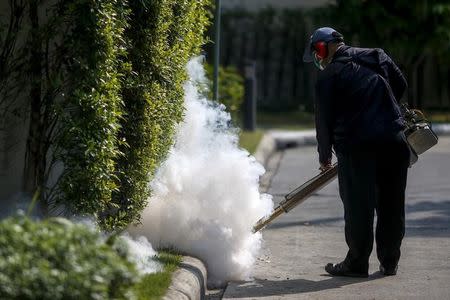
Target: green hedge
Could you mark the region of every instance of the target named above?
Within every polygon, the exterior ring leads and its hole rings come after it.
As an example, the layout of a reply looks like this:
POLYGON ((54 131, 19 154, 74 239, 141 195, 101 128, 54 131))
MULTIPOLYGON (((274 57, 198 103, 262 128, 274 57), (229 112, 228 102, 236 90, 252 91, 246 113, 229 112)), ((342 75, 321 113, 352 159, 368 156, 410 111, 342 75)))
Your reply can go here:
POLYGON ((114 244, 109 246, 97 232, 84 225, 72 223, 64 219, 52 219, 40 222, 34 222, 27 218, 11 218, 0 222, 0 299, 130 299, 130 290, 137 282, 137 273, 134 266, 127 258, 127 253, 120 253, 116 250, 114 244))
POLYGON ((120 155, 118 133, 123 112, 122 100, 120 96, 122 63, 121 59, 125 54, 125 45, 123 34, 126 27, 128 10, 120 0, 80 0, 61 2, 60 10, 69 24, 69 32, 64 38, 65 49, 68 53, 67 80, 68 90, 66 98, 61 105, 60 133, 57 139, 57 153, 64 166, 64 171, 59 183, 57 203, 63 203, 72 213, 98 215, 114 208, 111 202, 112 191, 119 188, 116 172, 116 161, 120 155))
POLYGON ((132 70, 126 80, 122 93, 126 114, 121 123, 120 139, 127 142, 118 149, 125 154, 118 159, 118 174, 120 181, 120 189, 114 190, 113 201, 120 208, 114 212, 105 220, 107 227, 120 227, 139 220, 141 212, 146 205, 150 192, 148 184, 156 169, 165 157, 173 141, 175 125, 182 120, 183 110, 183 84, 187 78, 185 67, 189 59, 198 54, 204 41, 204 32, 209 22, 208 11, 209 0, 144 0, 130 2, 131 15, 129 29, 124 33, 129 43, 128 59, 132 66, 132 70))
POLYGON ((139 1, 99 0, 79 0, 61 1, 56 6, 63 20, 59 25, 66 31, 60 52, 65 54, 67 62, 61 89, 67 91, 63 100, 58 103, 60 118, 55 147, 56 158, 64 164, 64 171, 52 196, 53 204, 59 204, 73 213, 95 215, 103 228, 111 230, 124 227, 138 221, 150 195, 149 182, 173 143, 175 125, 183 119, 183 84, 187 78, 185 67, 189 59, 200 53, 200 48, 205 42, 204 34, 210 18, 210 0, 143 0, 139 1))

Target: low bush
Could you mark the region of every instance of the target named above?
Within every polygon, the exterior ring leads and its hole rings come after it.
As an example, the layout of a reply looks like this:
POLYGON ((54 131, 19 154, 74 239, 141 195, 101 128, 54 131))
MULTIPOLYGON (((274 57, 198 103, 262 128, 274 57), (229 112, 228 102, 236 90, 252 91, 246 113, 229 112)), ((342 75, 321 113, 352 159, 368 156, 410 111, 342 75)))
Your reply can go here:
POLYGON ((0 222, 0 299, 129 299, 133 297, 130 291, 138 278, 134 265, 126 259, 126 253, 114 249, 114 245, 109 245, 99 233, 85 225, 72 223, 67 220, 59 218, 38 222, 32 221, 28 218, 14 217, 0 222))

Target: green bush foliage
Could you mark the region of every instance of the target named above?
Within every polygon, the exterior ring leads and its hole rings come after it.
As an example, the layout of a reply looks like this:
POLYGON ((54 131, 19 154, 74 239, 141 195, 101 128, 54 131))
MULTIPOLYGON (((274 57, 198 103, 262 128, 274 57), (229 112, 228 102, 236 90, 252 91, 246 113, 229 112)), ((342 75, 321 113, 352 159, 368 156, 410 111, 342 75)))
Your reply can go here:
POLYGON ((59 194, 56 202, 62 203, 73 212, 79 214, 99 214, 114 208, 111 201, 112 191, 119 188, 116 173, 116 161, 120 155, 118 133, 123 112, 122 100, 120 96, 122 63, 120 58, 125 54, 125 45, 123 34, 126 27, 128 10, 119 0, 80 0, 76 1, 62 2, 62 13, 67 16, 69 24, 69 32, 63 40, 70 57, 67 73, 68 90, 66 98, 62 103, 60 123, 61 132, 57 139, 58 157, 64 164, 64 170, 58 186, 59 194))
MULTIPOLYGON (((219 102, 225 105, 235 121, 237 121, 239 114, 244 98, 244 79, 235 66, 219 66, 219 102)), ((206 68, 207 77, 212 84, 213 78, 213 66, 207 63, 206 68)), ((208 90, 209 91, 208 95, 209 99, 212 99, 212 86, 210 86, 208 90)))
POLYGON ((118 149, 125 154, 118 159, 118 175, 121 189, 114 190, 113 201, 119 208, 105 219, 106 227, 120 227, 139 220, 141 212, 146 205, 150 192, 148 184, 156 169, 165 157, 173 141, 175 125, 182 120, 183 110, 183 84, 187 78, 185 67, 189 59, 199 53, 204 41, 204 32, 209 22, 208 0, 190 0, 186 1, 170 0, 145 0, 141 1, 130 1, 130 25, 125 35, 129 43, 128 59, 133 69, 126 79, 122 93, 126 114, 121 123, 120 139, 127 142, 118 149))
POLYGON ((4 220, 0 224, 0 299, 130 299, 131 295, 129 291, 136 283, 137 274, 134 265, 126 259, 126 255, 120 254, 114 249, 114 245, 108 245, 98 233, 85 225, 76 224, 64 219, 51 219, 40 222, 34 222, 27 218, 18 217, 4 220))
POLYGON ((200 53, 200 48, 205 42, 204 34, 210 18, 210 0, 141 0, 137 1, 105 0, 79 0, 29 1, 11 0, 8 13, 0 12, 0 53, 20 53, 20 57, 0 55, 0 64, 9 68, 0 71, 0 95, 6 95, 9 103, 24 103, 22 120, 31 124, 27 139, 26 165, 30 171, 25 172, 26 192, 32 195, 37 189, 42 190, 42 211, 64 211, 73 214, 95 216, 104 229, 122 228, 138 220, 150 194, 148 184, 172 144, 176 124, 183 119, 183 84, 187 78, 185 67, 189 59, 200 53), (20 85, 21 92, 31 90, 26 101, 18 102, 12 92, 15 88, 13 84, 20 85), (32 65, 30 72, 21 65, 32 65), (21 67, 11 68, 18 60, 21 67), (53 186, 53 180, 58 178, 57 184, 53 186), (27 40, 25 44, 16 41, 27 40))

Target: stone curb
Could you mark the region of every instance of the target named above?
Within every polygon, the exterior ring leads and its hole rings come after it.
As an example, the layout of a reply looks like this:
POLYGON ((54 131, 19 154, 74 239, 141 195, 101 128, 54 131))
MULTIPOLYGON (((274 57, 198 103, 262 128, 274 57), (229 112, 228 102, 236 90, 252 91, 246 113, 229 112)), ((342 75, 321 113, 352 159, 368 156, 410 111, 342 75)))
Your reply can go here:
MULTIPOLYGON (((205 265, 198 259, 189 256, 185 256, 179 268, 174 273, 172 277, 172 282, 166 294, 163 298, 165 300, 184 300, 205 299, 207 271, 205 265)), ((262 164, 266 166, 270 156, 277 150, 286 148, 313 145, 317 145, 315 130, 292 131, 270 130, 263 137, 254 155, 255 159, 262 164)), ((433 124, 433 130, 439 135, 450 135, 450 124, 433 124)))
POLYGON ((315 130, 293 131, 271 130, 265 133, 254 155, 257 161, 266 166, 269 158, 275 151, 291 147, 295 147, 307 145, 316 145, 316 137, 315 130))
POLYGON ((165 300, 184 300, 205 299, 207 271, 205 265, 199 259, 187 256, 184 256, 179 268, 173 273, 171 284, 166 294, 163 298, 165 300))
POLYGON ((265 166, 270 156, 275 151, 277 147, 275 139, 271 134, 267 133, 265 133, 257 147, 257 149, 254 154, 255 159, 263 165, 265 166))
POLYGON ((443 123, 445 124, 432 124, 432 128, 437 135, 450 135, 450 124, 443 123))
MULTIPOLYGON (((254 155, 257 160, 258 161, 265 166, 269 158, 276 150, 289 148, 292 147, 306 146, 317 145, 316 134, 315 130, 290 131, 276 130, 271 130, 265 133, 254 155)), ((432 124, 432 127, 435 133, 440 136, 450 135, 450 124, 432 124)))

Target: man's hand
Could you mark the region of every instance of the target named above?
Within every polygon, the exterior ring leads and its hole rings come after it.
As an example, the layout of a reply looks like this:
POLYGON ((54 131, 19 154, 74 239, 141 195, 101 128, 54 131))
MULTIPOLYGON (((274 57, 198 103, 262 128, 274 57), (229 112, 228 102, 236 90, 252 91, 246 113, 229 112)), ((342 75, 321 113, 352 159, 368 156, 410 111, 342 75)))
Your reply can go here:
POLYGON ((331 159, 330 160, 324 163, 320 163, 319 171, 320 170, 322 172, 324 172, 331 168, 332 168, 331 159))

